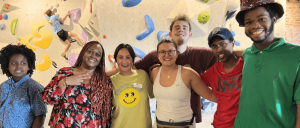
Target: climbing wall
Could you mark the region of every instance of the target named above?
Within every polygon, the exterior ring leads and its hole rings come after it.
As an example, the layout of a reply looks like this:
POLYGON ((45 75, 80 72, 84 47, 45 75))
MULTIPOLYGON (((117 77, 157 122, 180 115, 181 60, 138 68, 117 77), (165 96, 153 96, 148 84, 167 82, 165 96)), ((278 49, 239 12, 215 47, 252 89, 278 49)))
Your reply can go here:
MULTIPOLYGON (((34 50, 36 54, 36 69, 32 77, 37 81, 39 81, 42 85, 46 86, 58 70, 63 67, 70 66, 68 61, 61 57, 61 54, 66 43, 59 39, 57 35, 53 31, 51 25, 47 21, 44 15, 45 10, 51 6, 54 6, 53 9, 54 12, 61 17, 65 16, 69 11, 76 9, 86 10, 86 4, 89 4, 91 0, 50 0, 52 1, 46 0, 0 0, 0 9, 5 8, 5 9, 0 11, 0 15, 6 15, 9 17, 6 19, 2 18, 0 21, 0 25, 5 23, 5 26, 3 30, 0 29, 0 48, 1 48, 9 44, 25 44, 34 50), (6 11, 5 5, 10 5, 6 11), (14 36, 12 32, 12 31, 14 31, 14 36)), ((84 41, 82 34, 82 28, 79 24, 73 23, 68 17, 62 26, 63 29, 67 31, 71 31, 76 34, 77 34, 81 41, 84 41)), ((72 53, 79 53, 82 48, 77 42, 73 42, 67 53, 68 58, 72 53)), ((7 77, 0 73, 0 82, 7 80, 7 77)))
MULTIPOLYGON (((158 34, 163 36, 168 34, 170 24, 173 18, 180 13, 185 13, 190 17, 192 26, 193 37, 189 40, 188 45, 193 46, 208 47, 207 42, 207 38, 210 31, 215 27, 222 25, 224 15, 226 10, 227 0, 222 0, 218 1, 214 0, 210 0, 206 3, 199 0, 150 0, 136 0, 130 4, 124 0, 114 1, 99 0, 94 2, 97 8, 97 12, 100 31, 100 41, 104 46, 106 54, 113 54, 115 49, 119 43, 126 43, 130 44, 144 53, 139 53, 143 55, 155 49, 158 42, 158 34), (200 23, 198 20, 199 14, 206 11, 211 18, 203 20, 207 23, 200 23)), ((108 61, 106 61, 107 69, 110 69, 114 66, 108 61)), ((137 57, 136 60, 140 58, 141 57, 137 57)))

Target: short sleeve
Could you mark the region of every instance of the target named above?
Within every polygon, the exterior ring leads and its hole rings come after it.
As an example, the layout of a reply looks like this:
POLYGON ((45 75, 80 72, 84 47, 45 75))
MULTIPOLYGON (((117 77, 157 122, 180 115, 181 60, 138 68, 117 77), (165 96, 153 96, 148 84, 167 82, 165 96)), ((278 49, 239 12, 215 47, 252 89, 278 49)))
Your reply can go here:
POLYGON ((35 80, 34 82, 36 83, 31 84, 30 89, 29 88, 30 94, 29 92, 30 96, 29 95, 30 99, 30 102, 32 107, 32 111, 34 116, 38 116, 43 115, 47 113, 47 106, 41 97, 40 94, 43 90, 43 86, 38 83, 35 80))
POLYGON ((300 104, 300 64, 299 64, 297 72, 297 76, 294 84, 294 99, 296 103, 296 104, 300 104))

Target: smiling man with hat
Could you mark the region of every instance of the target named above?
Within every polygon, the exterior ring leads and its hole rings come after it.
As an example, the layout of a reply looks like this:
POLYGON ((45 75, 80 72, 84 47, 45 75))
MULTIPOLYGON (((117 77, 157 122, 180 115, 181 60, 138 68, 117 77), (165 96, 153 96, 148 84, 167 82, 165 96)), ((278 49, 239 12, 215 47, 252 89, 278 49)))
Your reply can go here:
POLYGON ((274 25, 278 19, 282 17, 284 13, 283 7, 279 3, 275 3, 274 0, 241 0, 241 11, 237 14, 236 19, 240 26, 245 28, 245 33, 253 42, 252 47, 246 49, 243 55, 244 61, 242 89, 241 92, 239 106, 239 111, 235 121, 234 128, 300 128, 300 51, 300 47, 289 43, 286 43, 283 38, 274 38, 274 25))

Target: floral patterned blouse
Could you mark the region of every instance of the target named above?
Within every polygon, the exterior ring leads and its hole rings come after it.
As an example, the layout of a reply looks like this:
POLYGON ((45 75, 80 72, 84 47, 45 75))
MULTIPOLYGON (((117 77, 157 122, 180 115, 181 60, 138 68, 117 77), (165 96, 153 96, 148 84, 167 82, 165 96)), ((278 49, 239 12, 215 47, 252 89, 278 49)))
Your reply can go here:
MULTIPOLYGON (((110 127, 110 120, 106 122, 100 118, 101 113, 97 111, 91 105, 91 86, 88 84, 83 84, 75 86, 67 86, 65 90, 58 87, 58 82, 64 78, 73 75, 74 67, 65 67, 60 69, 45 88, 41 95, 42 99, 50 105, 54 105, 50 119, 49 123, 48 125, 55 128, 106 128, 110 127), (98 125, 101 123, 101 126, 98 125)), ((111 86, 112 85, 110 79, 108 79, 111 86)))

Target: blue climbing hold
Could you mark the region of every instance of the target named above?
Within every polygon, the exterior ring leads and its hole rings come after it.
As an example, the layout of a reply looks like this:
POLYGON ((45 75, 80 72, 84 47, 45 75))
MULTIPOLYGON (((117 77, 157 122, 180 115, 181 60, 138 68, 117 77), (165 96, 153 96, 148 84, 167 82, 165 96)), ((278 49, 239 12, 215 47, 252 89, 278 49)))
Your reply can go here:
POLYGON ((5 26, 5 24, 1 24, 0 27, 1 30, 3 30, 5 26))
POLYGON ((133 51, 134 49, 135 54, 141 58, 142 58, 147 55, 146 54, 146 53, 139 49, 133 46, 132 45, 133 51))
POLYGON ((138 40, 142 40, 151 34, 155 29, 153 21, 149 15, 145 15, 145 19, 147 27, 147 29, 142 33, 137 35, 136 38, 138 40))
POLYGON ((2 15, 3 19, 7 20, 8 19, 8 15, 7 14, 3 14, 3 17, 2 15))
POLYGON ((122 0, 122 3, 124 7, 132 7, 137 5, 143 0, 122 0))
POLYGON ((234 31, 231 31, 232 35, 235 36, 236 35, 234 31))
POLYGON ((160 31, 157 33, 157 38, 159 43, 162 39, 163 39, 167 37, 169 37, 169 32, 167 31, 160 31))
POLYGON ((235 44, 236 46, 240 46, 241 43, 237 40, 235 40, 235 44))

